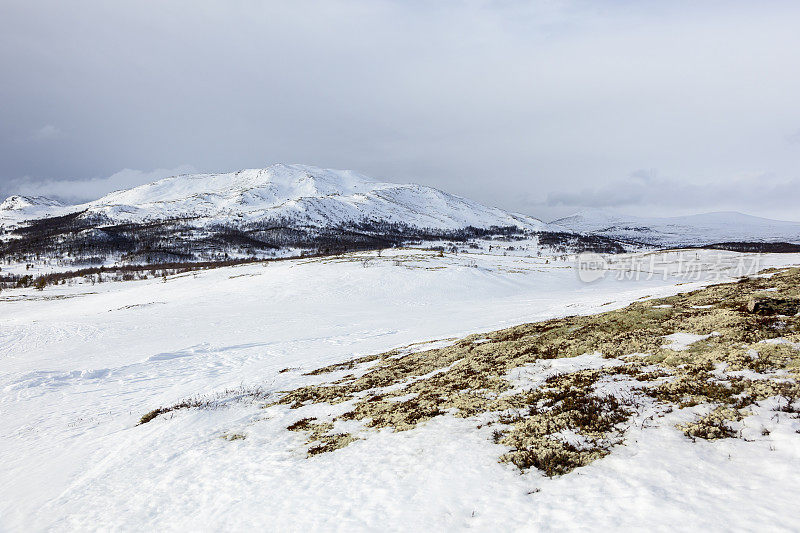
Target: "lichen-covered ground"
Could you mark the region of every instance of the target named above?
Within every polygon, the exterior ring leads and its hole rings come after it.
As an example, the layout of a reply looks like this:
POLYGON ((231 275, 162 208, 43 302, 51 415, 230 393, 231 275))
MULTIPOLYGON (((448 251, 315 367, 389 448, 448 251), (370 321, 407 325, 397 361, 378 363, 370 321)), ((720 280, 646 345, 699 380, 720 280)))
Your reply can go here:
POLYGON ((768 271, 755 277, 666 298, 639 301, 619 310, 591 316, 576 316, 523 325, 457 340, 443 347, 420 351, 396 350, 322 368, 310 373, 319 376, 347 371, 341 378, 288 391, 276 402, 295 408, 316 404, 332 405, 330 417, 300 418, 287 429, 307 433, 308 455, 330 452, 369 437, 372 430, 387 428, 403 432, 444 414, 476 420, 476 425, 493 426, 493 439, 508 450, 498 458, 522 469, 536 468, 550 476, 564 474, 607 455, 615 444, 622 443, 633 416, 652 409, 654 424, 665 412, 691 406, 706 406, 705 414, 679 427, 689 439, 741 438, 738 428, 756 402, 777 397, 776 409, 795 415, 800 411, 800 316, 766 316, 747 312, 747 301, 756 296, 800 298, 800 268, 768 271))

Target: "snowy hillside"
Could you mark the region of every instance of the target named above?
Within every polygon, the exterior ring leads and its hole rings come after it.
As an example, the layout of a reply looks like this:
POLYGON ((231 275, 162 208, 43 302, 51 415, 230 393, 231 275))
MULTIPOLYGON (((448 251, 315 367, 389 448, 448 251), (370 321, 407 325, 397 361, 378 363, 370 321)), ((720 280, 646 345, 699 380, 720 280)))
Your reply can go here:
MULTIPOLYGON (((760 408, 768 436, 756 419, 754 443, 736 439, 693 443, 674 425, 695 415, 683 409, 659 419, 648 409, 631 425, 627 440, 606 457, 563 477, 549 478, 535 468, 523 473, 497 458, 507 448, 492 441, 494 427, 446 412, 410 431, 372 431, 342 450, 307 458, 304 434, 286 430, 299 419, 353 407, 350 403, 304 407, 302 411, 235 398, 240 389, 258 387, 267 402, 282 391, 319 382, 323 378, 304 374, 321 366, 424 341, 455 338, 530 321, 616 309, 643 297, 660 297, 701 287, 680 277, 608 278, 593 284, 581 283, 569 262, 482 253, 437 254, 423 251, 399 251, 249 265, 140 281, 13 290, 0 296, 0 358, 3 362, 0 389, 0 531, 171 530, 247 530, 259 525, 282 531, 370 530, 513 531, 584 529, 626 530, 637 529, 755 530, 779 516, 778 530, 797 530, 800 522, 793 511, 800 447, 789 415, 760 408), (137 426, 143 412, 190 397, 219 394, 228 401, 221 408, 183 410, 137 426)), ((531 382, 571 367, 523 367, 531 382)), ((766 257, 761 267, 798 263, 800 255, 766 257)), ((600 357, 589 354, 562 363, 593 365, 600 357)), ((447 340, 410 348, 448 345, 447 340)), ((725 253, 736 266, 738 254, 725 253)))
POLYGON ((95 201, 80 205, 62 208, 61 214, 81 211, 86 219, 100 214, 109 221, 137 223, 189 218, 201 224, 274 220, 287 220, 299 225, 328 226, 375 221, 403 224, 419 228, 455 230, 471 226, 481 228, 512 226, 524 230, 541 230, 546 225, 533 217, 513 214, 428 187, 411 184, 400 185, 375 181, 363 175, 350 171, 323 169, 311 166, 275 164, 267 168, 245 170, 229 173, 174 176, 127 190, 114 192, 95 201))
MULTIPOLYGON (((64 268, 90 264, 191 262, 340 253, 347 251, 388 248, 419 242, 441 242, 491 238, 520 239, 535 236, 548 248, 566 253, 586 251, 615 254, 633 248, 620 241, 666 248, 720 243, 775 242, 800 243, 800 223, 774 221, 735 213, 719 213, 662 219, 627 217, 603 211, 588 211, 547 224, 539 219, 494 208, 426 186, 376 181, 352 171, 324 169, 310 166, 276 164, 266 168, 226 173, 173 176, 127 190, 117 191, 85 204, 65 206, 47 198, 13 196, 0 205, 0 257, 10 263, 29 264, 43 258, 57 261, 64 268)), ((797 251, 749 249, 729 248, 738 251, 797 251)))
POLYGON ((546 244, 552 248, 618 252, 623 248, 607 239, 553 233, 548 225, 533 217, 514 214, 425 186, 410 184, 401 185, 372 180, 355 172, 296 165, 276 164, 264 169, 245 170, 229 173, 174 176, 127 190, 118 191, 84 204, 64 207, 47 200, 13 198, 6 201, 0 241, 0 259, 26 265, 43 259, 56 261, 61 267, 120 263, 142 264, 278 257, 337 253, 356 250, 389 248, 417 242, 454 241, 494 237, 519 239, 550 231, 546 244))
POLYGON ((50 216, 61 212, 64 208, 63 204, 55 200, 40 196, 25 196, 15 195, 9 197, 0 204, 0 227, 7 224, 13 224, 25 220, 50 216))
POLYGON ((567 228, 572 231, 598 234, 611 238, 644 243, 664 247, 690 245, 700 245, 725 242, 781 242, 800 243, 800 223, 772 220, 743 214, 736 212, 720 212, 677 217, 660 218, 626 216, 603 210, 588 210, 552 222, 552 224, 567 228))

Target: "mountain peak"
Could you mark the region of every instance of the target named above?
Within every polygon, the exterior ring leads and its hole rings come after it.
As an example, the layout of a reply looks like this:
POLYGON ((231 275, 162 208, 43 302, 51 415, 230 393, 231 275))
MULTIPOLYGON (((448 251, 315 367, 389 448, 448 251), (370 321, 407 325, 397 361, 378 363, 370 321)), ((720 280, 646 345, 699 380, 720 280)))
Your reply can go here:
POLYGON ((197 174, 173 176, 127 190, 116 191, 89 204, 96 206, 122 205, 142 206, 166 202, 180 202, 191 198, 213 200, 217 203, 245 204, 255 201, 260 204, 272 206, 285 202, 310 197, 351 194, 375 189, 380 184, 364 176, 351 171, 326 169, 304 165, 275 164, 268 167, 259 169, 245 169, 233 172, 197 174))
POLYGON ((0 211, 17 211, 32 207, 59 207, 64 205, 57 201, 43 196, 33 196, 13 195, 5 199, 0 205, 0 211))
POLYGON ((606 222, 620 219, 625 217, 616 212, 602 208, 589 208, 574 213, 570 215, 552 221, 549 223, 556 225, 572 224, 587 221, 599 222, 601 221, 606 222))
POLYGON ((117 191, 73 209, 86 211, 86 216, 99 215, 115 222, 136 222, 191 218, 201 224, 262 222, 267 220, 288 221, 305 226, 333 226, 377 222, 396 223, 421 228, 456 230, 470 226, 482 228, 514 226, 526 230, 538 231, 545 226, 540 220, 528 216, 509 213, 426 186, 377 181, 351 170, 338 170, 298 164, 276 164, 260 169, 246 169, 224 173, 189 174, 170 177, 126 190, 117 191))

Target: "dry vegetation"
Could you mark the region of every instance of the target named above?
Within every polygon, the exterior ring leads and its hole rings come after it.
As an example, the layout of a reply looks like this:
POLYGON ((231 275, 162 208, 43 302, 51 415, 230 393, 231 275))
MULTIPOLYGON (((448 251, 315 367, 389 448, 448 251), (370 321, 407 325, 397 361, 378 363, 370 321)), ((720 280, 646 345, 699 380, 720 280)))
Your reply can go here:
POLYGON ((710 407, 707 414, 679 427, 690 439, 713 439, 737 437, 733 423, 749 415, 748 406, 770 397, 781 397, 786 412, 796 415, 800 406, 800 317, 748 311, 748 303, 753 297, 767 296, 795 302, 800 295, 800 269, 790 269, 666 298, 638 302, 620 310, 592 316, 578 316, 519 326, 457 340, 449 346, 415 352, 396 350, 316 370, 312 375, 349 372, 339 379, 286 392, 277 403, 296 408, 312 404, 349 404, 353 408, 328 420, 302 419, 288 429, 307 433, 310 455, 336 450, 354 442, 360 435, 335 431, 338 422, 359 420, 365 428, 405 431, 445 413, 476 420, 476 424, 494 426, 493 439, 508 449, 499 459, 525 470, 534 466, 548 475, 561 475, 606 455, 612 446, 622 441, 631 417, 647 404, 662 411, 701 405, 710 407), (552 373, 537 383, 514 382, 513 370, 594 353, 603 364, 552 373), (664 337, 679 332, 710 336, 681 350, 667 347, 664 337), (781 343, 762 342, 782 338, 781 343))

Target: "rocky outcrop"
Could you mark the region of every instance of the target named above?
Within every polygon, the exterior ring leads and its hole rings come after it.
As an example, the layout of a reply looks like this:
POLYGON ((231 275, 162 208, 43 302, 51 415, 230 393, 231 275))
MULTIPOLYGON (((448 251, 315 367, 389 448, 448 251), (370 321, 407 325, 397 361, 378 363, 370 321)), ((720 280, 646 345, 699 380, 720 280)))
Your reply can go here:
POLYGON ((761 297, 757 297, 749 300, 747 308, 750 313, 765 315, 779 315, 794 316, 800 312, 800 300, 796 299, 788 299, 761 297))

